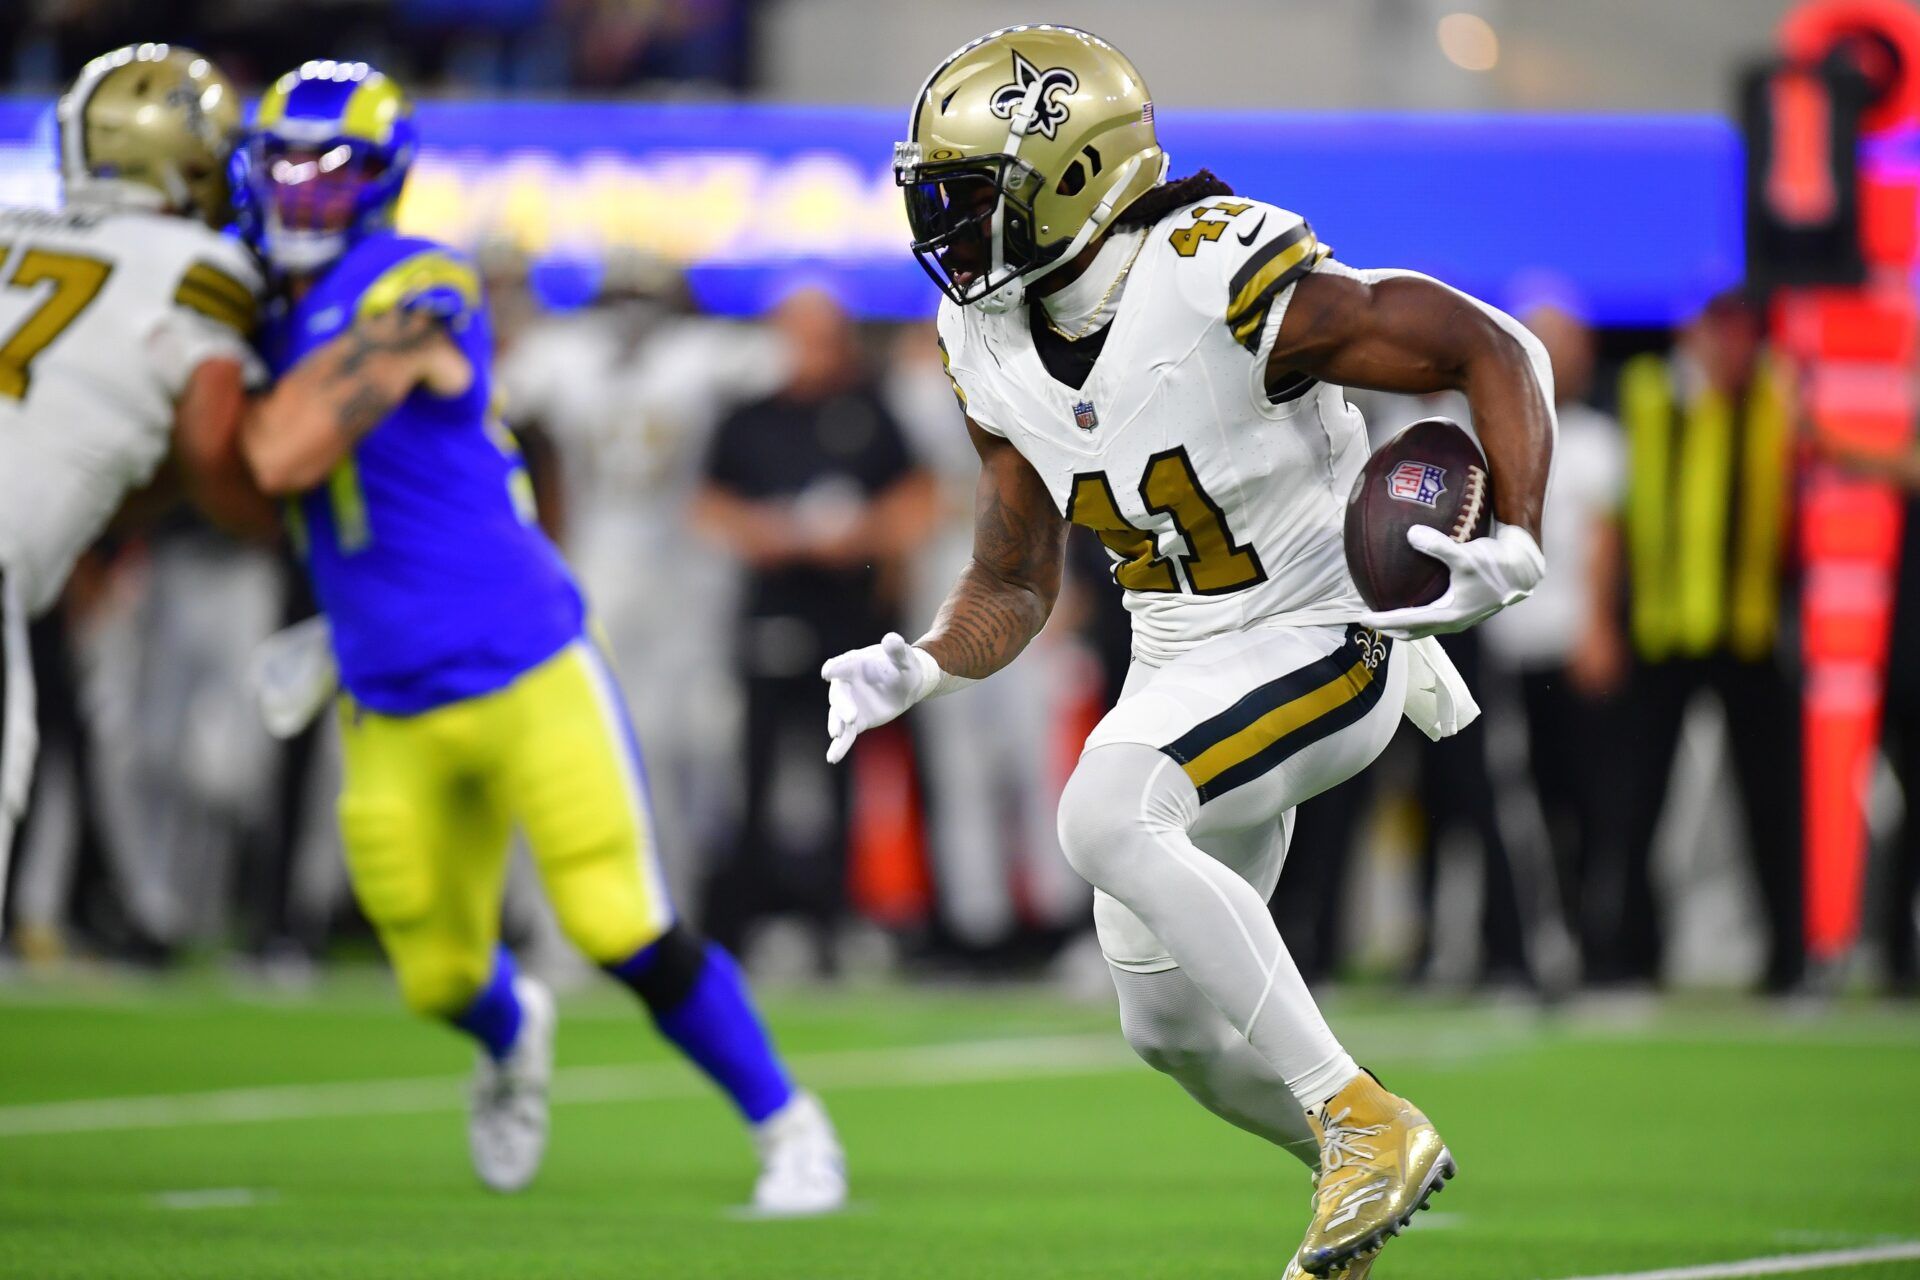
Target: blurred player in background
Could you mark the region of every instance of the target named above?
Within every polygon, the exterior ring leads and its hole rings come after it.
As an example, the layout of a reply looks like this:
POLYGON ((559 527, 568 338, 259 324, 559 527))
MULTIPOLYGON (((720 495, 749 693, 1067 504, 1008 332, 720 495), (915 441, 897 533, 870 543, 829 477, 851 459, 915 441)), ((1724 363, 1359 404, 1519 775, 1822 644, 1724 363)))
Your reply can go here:
POLYGON ((241 116, 236 94, 219 69, 190 49, 147 43, 120 49, 91 61, 58 106, 63 209, 0 208, 0 396, 0 851, 0 894, 4 891, 13 827, 27 799, 34 753, 35 717, 25 622, 54 606, 78 557, 97 538, 128 492, 151 479, 173 443, 195 499, 221 521, 242 528, 272 529, 272 511, 249 485, 235 445, 249 384, 260 372, 249 343, 258 308, 259 274, 247 249, 218 232, 232 216, 227 170, 241 116))
POLYGON ((363 64, 315 61, 284 75, 265 96, 247 146, 248 220, 276 276, 276 306, 263 339, 278 384, 246 426, 242 447, 262 489, 294 498, 289 514, 329 627, 339 677, 345 769, 340 825, 353 886, 416 1013, 443 1019, 480 1042, 469 1133, 476 1172, 491 1189, 517 1191, 534 1177, 545 1147, 555 1016, 552 998, 497 942, 502 892, 514 826, 522 828, 563 930, 588 957, 640 995, 662 1033, 720 1086, 750 1122, 762 1161, 755 1206, 779 1214, 837 1209, 846 1192, 839 1145, 820 1103, 790 1083, 730 957, 679 923, 657 870, 642 763, 617 684, 587 632, 582 594, 540 528, 517 447, 493 414, 489 318, 474 266, 440 244, 394 234, 391 222, 417 141, 408 102, 396 83, 363 64))
POLYGON ((1134 666, 1118 703, 1094 731, 1060 802, 1059 831, 1068 860, 1096 887, 1096 929, 1113 970, 1129 1041, 1212 1111, 1318 1164, 1312 1223, 1288 1273, 1358 1277, 1454 1167, 1427 1117, 1358 1068, 1322 1019, 1268 912, 1296 804, 1363 769, 1390 740, 1403 709, 1434 736, 1454 732, 1472 701, 1435 643, 1392 641, 1463 629, 1529 594, 1545 568, 1537 538, 1555 426, 1545 352, 1515 321, 1421 275, 1340 267, 1299 215, 1234 194, 1208 172, 1171 183, 1138 71, 1106 42, 1067 27, 1011 27, 966 45, 937 68, 920 93, 895 161, 920 259, 946 296, 938 319, 943 349, 981 461, 974 557, 917 646, 896 635, 828 661, 830 760, 842 758, 860 732, 1007 666, 1046 623, 1058 591, 1067 523, 1088 525, 1106 542, 1134 619, 1134 666), (1493 471, 1497 532, 1465 543, 1419 528, 1409 541, 1449 565, 1451 585, 1431 606, 1367 614, 1346 568, 1340 531, 1347 497, 1368 453, 1364 425, 1341 391, 1348 384, 1409 393, 1465 393, 1493 471))
POLYGON ((706 849, 718 840, 734 804, 734 755, 712 712, 733 691, 726 657, 711 641, 728 624, 733 582, 725 555, 695 532, 688 511, 712 428, 735 405, 769 393, 782 375, 781 343, 767 328, 698 314, 677 268, 658 257, 622 247, 609 251, 593 305, 535 320, 504 355, 495 375, 511 422, 544 430, 556 443, 567 515, 562 547, 592 607, 647 753, 652 812, 664 873, 677 901, 694 902, 706 849))

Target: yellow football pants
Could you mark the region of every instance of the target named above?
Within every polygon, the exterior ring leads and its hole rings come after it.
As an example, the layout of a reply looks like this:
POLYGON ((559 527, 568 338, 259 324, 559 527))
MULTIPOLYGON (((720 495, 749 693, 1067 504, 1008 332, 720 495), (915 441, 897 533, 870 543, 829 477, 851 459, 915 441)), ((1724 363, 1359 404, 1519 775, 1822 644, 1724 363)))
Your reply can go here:
POLYGON ((655 858, 641 764, 617 685, 597 650, 584 639, 495 692, 411 716, 381 716, 342 698, 345 779, 339 809, 347 863, 358 902, 380 936, 408 1006, 422 1014, 451 1017, 466 1009, 491 974, 513 828, 523 829, 544 887, 566 934, 593 961, 603 965, 625 959, 666 932, 674 917, 655 858))

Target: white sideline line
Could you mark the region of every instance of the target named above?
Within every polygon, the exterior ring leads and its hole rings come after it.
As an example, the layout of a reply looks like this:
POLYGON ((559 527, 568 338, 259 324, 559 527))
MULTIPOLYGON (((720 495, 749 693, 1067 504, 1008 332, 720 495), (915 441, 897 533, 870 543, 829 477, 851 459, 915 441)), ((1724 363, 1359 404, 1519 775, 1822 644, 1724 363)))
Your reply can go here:
POLYGON ((190 1211, 194 1210, 249 1207, 277 1200, 277 1193, 269 1189, 257 1190, 252 1188, 238 1187, 167 1191, 155 1193, 152 1199, 157 1206, 166 1209, 190 1211))
MULTIPOLYGON (((465 1078, 445 1076, 231 1089, 205 1092, 31 1103, 0 1107, 0 1138, 463 1110, 465 1106, 465 1078)), ((1133 1068, 1138 1062, 1116 1035, 1104 1034, 1003 1039, 802 1054, 790 1063, 807 1084, 828 1088, 909 1087, 1048 1076, 1104 1073, 1133 1068)), ((707 1094, 712 1088, 683 1063, 666 1063, 562 1068, 555 1072, 551 1097, 559 1104, 679 1098, 707 1094)))
POLYGON ((1886 1262, 1920 1259, 1920 1242, 1906 1242, 1872 1247, 1774 1256, 1664 1269, 1568 1278, 1572 1280, 1738 1280, 1745 1277, 1771 1276, 1830 1268, 1863 1266, 1886 1262))

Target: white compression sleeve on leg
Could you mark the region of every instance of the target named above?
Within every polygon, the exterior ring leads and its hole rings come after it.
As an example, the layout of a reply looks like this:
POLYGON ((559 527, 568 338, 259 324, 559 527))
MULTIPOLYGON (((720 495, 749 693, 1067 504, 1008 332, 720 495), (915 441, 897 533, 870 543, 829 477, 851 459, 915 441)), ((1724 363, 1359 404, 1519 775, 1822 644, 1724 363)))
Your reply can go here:
POLYGON ((1282 1078, 1178 968, 1149 973, 1110 968, 1119 998, 1123 1034, 1132 1048, 1149 1066, 1172 1077, 1199 1103, 1219 1117, 1288 1151, 1312 1170, 1318 1167, 1318 1146, 1307 1123, 1305 1113, 1282 1078))
POLYGON ((1359 1072, 1322 1018, 1260 895, 1245 879, 1198 848, 1187 834, 1200 806, 1194 788, 1168 755, 1141 744, 1119 742, 1096 747, 1083 755, 1060 801, 1059 832, 1067 859, 1084 878, 1128 907, 1156 935, 1180 968, 1286 1083, 1303 1110, 1318 1106, 1359 1072))

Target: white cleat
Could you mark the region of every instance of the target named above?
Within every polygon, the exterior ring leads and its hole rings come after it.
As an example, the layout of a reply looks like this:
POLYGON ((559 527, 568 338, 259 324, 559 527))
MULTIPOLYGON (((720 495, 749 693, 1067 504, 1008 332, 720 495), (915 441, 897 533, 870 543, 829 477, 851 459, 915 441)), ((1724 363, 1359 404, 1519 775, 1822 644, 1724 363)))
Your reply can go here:
POLYGON ((830 1120, 820 1101, 810 1093, 798 1091, 786 1106, 753 1128, 753 1137, 761 1159, 761 1172, 754 1189, 754 1212, 767 1216, 802 1216, 832 1213, 846 1206, 847 1186, 844 1154, 830 1120))
POLYGON ((553 998, 544 985, 524 975, 514 979, 514 991, 522 1009, 522 1021, 514 1046, 504 1060, 496 1062, 484 1049, 480 1052, 472 1085, 469 1134, 471 1157, 476 1174, 489 1189, 504 1194, 524 1189, 538 1172, 546 1146, 549 1128, 548 1090, 553 1068, 553 1045, 557 1020, 553 998))

